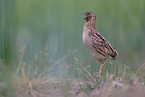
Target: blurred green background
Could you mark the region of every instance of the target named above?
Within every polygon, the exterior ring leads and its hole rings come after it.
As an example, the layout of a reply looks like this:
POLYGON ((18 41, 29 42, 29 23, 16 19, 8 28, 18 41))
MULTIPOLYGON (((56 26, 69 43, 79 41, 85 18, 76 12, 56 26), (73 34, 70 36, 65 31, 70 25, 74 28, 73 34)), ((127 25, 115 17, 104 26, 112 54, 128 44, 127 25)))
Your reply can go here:
POLYGON ((77 57, 79 60, 89 64, 91 62, 98 64, 94 60, 91 54, 88 49, 84 46, 82 41, 83 25, 85 21, 83 13, 87 11, 93 11, 96 15, 96 26, 98 30, 114 47, 119 52, 119 56, 115 62, 117 64, 127 64, 131 69, 135 71, 142 65, 145 60, 145 0, 0 0, 0 56, 4 61, 5 65, 11 69, 17 65, 19 60, 19 49, 20 45, 26 45, 26 48, 24 56, 24 61, 31 61, 35 55, 39 53, 45 46, 45 44, 48 44, 48 60, 60 61, 53 66, 54 62, 50 62, 48 65, 54 67, 57 72, 56 75, 59 75, 61 71, 63 75, 69 72, 64 69, 66 63, 69 67, 74 67, 75 61, 73 57, 77 57), (68 55, 68 53, 74 51, 72 50, 77 50, 77 52, 72 54, 68 55))

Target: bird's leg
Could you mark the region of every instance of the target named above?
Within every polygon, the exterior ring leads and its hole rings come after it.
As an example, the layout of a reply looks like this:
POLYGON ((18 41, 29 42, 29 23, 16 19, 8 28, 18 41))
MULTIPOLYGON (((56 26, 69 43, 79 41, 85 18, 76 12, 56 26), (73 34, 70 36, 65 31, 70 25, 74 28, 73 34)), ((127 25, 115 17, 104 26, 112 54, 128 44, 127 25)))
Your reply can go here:
POLYGON ((93 75, 100 75, 102 71, 102 63, 99 64, 101 64, 100 67, 99 73, 93 73, 93 75))
POLYGON ((95 76, 95 74, 100 75, 102 72, 102 63, 100 63, 100 68, 99 73, 93 73, 95 76))
POLYGON ((104 75, 104 71, 106 64, 103 64, 103 73, 104 75))
POLYGON ((99 74, 103 73, 102 72, 102 67, 103 63, 101 63, 100 66, 99 74))
POLYGON ((95 74, 99 74, 99 76, 102 72, 102 66, 103 68, 103 75, 104 73, 105 65, 107 64, 100 63, 100 68, 99 73, 92 73, 95 74))

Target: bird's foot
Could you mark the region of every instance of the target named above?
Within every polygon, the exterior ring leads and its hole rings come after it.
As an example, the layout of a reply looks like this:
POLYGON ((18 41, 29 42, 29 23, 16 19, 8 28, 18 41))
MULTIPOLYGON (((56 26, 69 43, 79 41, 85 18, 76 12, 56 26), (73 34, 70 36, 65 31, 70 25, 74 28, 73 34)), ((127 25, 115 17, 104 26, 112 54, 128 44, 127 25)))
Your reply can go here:
POLYGON ((98 75, 100 73, 91 73, 94 75, 98 75))
POLYGON ((101 75, 101 72, 97 73, 92 73, 94 77, 95 76, 97 77, 101 75))

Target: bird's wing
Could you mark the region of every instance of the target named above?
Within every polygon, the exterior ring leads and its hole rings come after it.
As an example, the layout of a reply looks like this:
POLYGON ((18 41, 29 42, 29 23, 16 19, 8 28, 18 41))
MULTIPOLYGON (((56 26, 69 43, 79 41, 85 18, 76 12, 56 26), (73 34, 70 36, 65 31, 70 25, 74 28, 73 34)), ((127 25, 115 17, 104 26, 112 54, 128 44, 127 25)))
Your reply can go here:
POLYGON ((91 33, 90 31, 92 39, 93 40, 93 44, 97 46, 100 46, 102 51, 105 52, 106 52, 107 56, 108 54, 111 59, 115 59, 115 56, 118 56, 118 52, 114 49, 108 41, 96 30, 97 29, 92 27, 90 28, 91 30, 90 29, 91 33))

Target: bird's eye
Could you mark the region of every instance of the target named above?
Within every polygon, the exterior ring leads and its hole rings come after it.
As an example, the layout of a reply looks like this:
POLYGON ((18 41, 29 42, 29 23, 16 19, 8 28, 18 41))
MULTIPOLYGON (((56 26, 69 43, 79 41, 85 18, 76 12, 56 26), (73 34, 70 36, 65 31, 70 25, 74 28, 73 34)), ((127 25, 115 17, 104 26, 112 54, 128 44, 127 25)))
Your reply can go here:
POLYGON ((88 14, 90 14, 89 12, 88 14))

